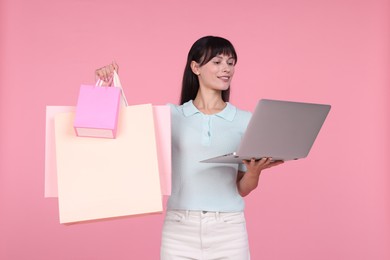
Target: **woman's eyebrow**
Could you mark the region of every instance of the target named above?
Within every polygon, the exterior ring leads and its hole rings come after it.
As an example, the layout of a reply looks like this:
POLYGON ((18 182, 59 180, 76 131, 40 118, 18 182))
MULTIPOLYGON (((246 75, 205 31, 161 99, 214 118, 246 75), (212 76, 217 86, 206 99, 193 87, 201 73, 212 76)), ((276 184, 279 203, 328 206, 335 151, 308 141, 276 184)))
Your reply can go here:
POLYGON ((229 56, 220 54, 218 55, 216 55, 215 58, 219 58, 223 59, 224 57, 225 56, 226 56, 228 60, 232 59, 236 60, 235 59, 233 56, 229 56))

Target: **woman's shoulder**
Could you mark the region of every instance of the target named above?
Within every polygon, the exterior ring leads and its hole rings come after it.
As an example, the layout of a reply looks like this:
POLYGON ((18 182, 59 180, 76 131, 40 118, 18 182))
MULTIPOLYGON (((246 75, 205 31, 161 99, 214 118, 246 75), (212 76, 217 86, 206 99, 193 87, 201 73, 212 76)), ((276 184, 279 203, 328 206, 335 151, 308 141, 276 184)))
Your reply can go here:
POLYGON ((176 114, 182 111, 183 110, 182 106, 183 108, 183 105, 180 105, 171 103, 167 103, 166 106, 168 106, 170 109, 172 114, 176 114))
POLYGON ((245 110, 241 109, 230 103, 231 106, 236 110, 236 114, 239 118, 243 118, 247 120, 249 120, 251 118, 252 114, 252 112, 245 110))
POLYGON ((177 108, 181 106, 176 104, 170 103, 166 103, 166 106, 170 106, 168 107, 177 109, 177 108))

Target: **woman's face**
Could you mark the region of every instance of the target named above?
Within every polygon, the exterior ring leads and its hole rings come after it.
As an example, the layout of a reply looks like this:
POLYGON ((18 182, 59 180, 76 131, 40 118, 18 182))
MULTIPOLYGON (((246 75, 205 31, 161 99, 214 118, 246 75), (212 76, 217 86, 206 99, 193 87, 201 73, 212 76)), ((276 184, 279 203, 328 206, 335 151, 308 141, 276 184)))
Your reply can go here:
POLYGON ((221 54, 216 56, 212 58, 209 62, 202 66, 195 64, 193 69, 194 73, 198 75, 199 80, 200 88, 204 88, 221 91, 226 90, 230 87, 230 84, 234 74, 235 64, 235 59, 231 56, 221 54))

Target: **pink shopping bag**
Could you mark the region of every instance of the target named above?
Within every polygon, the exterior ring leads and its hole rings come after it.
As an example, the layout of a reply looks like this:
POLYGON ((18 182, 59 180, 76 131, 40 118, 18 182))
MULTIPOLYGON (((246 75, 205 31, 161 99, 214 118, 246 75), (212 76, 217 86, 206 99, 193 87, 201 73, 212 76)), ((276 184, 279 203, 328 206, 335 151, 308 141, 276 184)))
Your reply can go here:
MULTIPOLYGON (((121 92, 126 106, 127 104, 121 86, 109 87, 103 87, 99 86, 100 82, 99 80, 96 86, 86 85, 81 85, 79 93, 74 122, 74 128, 77 136, 109 138, 115 138, 117 129, 121 92)), ((114 72, 114 85, 119 83, 119 78, 116 72, 114 72)))

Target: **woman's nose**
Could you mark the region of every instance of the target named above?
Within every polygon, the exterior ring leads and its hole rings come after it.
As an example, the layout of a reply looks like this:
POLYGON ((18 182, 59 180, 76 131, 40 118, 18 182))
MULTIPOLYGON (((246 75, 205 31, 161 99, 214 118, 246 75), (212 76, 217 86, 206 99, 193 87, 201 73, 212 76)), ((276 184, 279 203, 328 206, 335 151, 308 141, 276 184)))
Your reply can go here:
POLYGON ((230 72, 230 68, 231 69, 229 65, 230 64, 225 63, 227 64, 224 64, 223 71, 226 72, 230 72))

